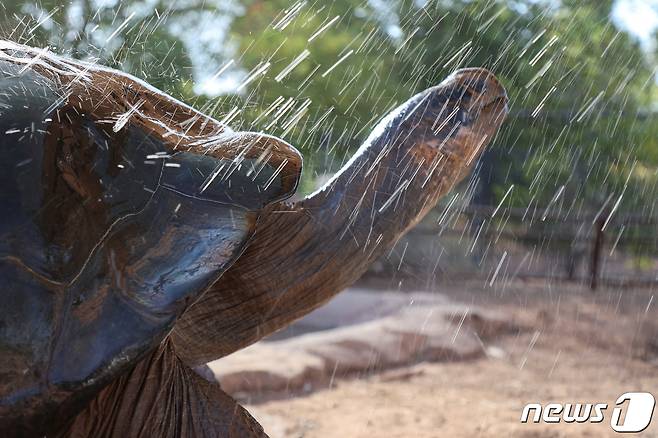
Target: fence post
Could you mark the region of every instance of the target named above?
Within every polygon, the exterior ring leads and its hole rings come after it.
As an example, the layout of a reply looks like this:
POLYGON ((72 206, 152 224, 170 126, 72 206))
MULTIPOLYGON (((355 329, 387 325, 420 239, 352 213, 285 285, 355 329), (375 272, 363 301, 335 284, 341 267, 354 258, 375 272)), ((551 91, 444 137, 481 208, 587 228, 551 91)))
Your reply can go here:
POLYGON ((598 283, 598 273, 600 266, 600 261, 604 240, 604 226, 607 218, 607 214, 601 213, 594 223, 594 243, 592 247, 590 270, 590 288, 592 291, 596 290, 598 283))

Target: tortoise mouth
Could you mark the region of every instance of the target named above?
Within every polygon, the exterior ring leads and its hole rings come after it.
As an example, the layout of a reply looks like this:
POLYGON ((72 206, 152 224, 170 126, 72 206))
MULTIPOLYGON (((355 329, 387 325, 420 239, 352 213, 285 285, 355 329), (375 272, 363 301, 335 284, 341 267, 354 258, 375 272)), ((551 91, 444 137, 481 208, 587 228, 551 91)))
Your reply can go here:
POLYGON ((509 99, 505 91, 503 89, 502 93, 482 103, 477 110, 477 113, 482 114, 491 114, 498 118, 504 118, 509 112, 509 99))

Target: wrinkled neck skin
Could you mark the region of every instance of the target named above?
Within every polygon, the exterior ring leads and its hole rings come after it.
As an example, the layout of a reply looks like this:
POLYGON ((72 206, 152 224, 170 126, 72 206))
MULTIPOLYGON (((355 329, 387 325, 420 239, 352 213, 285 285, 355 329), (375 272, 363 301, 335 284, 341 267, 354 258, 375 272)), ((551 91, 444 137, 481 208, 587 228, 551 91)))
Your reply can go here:
POLYGON ((506 113, 506 98, 503 90, 483 108, 481 102, 470 101, 445 91, 443 84, 416 95, 380 122, 366 142, 338 174, 321 189, 300 202, 275 204, 260 215, 255 234, 246 251, 213 288, 184 314, 174 329, 173 338, 184 360, 193 367, 238 350, 285 326, 320 306, 359 278, 373 261, 392 247, 403 234, 420 220, 465 174, 486 144, 495 134, 506 113), (195 336, 215 336, 211 344, 198 348, 195 336), (209 334, 189 327, 212 321, 209 334), (213 320, 210 311, 222 316, 213 320), (460 106, 470 110, 458 111, 460 106))
POLYGON ((475 152, 476 143, 468 141, 458 134, 452 138, 433 135, 431 123, 421 117, 429 99, 426 92, 395 111, 383 120, 349 163, 324 187, 299 203, 287 207, 295 213, 277 214, 277 207, 272 208, 272 214, 262 214, 262 224, 258 224, 256 233, 279 233, 270 237, 274 241, 290 242, 282 249, 291 256, 279 269, 290 276, 290 285, 271 291, 280 297, 299 294, 295 299, 286 300, 286 304, 299 308, 293 316, 288 313, 292 309, 273 306, 265 322, 279 327, 288 323, 290 317, 301 317, 309 311, 308 304, 313 300, 313 309, 323 304, 338 292, 361 276, 370 264, 391 248, 404 233, 420 221, 468 170, 467 162, 475 152), (324 271, 331 274, 315 279, 324 271))

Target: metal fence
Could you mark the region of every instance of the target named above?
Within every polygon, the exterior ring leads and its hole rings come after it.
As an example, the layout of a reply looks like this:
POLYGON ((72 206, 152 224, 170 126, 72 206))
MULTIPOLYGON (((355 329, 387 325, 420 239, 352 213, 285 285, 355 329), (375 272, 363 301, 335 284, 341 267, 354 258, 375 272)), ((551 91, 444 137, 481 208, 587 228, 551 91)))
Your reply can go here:
POLYGON ((469 277, 480 278, 492 287, 500 286, 515 278, 549 278, 583 283, 595 290, 600 284, 638 286, 658 284, 658 218, 639 214, 612 214, 606 209, 568 214, 551 213, 545 208, 499 210, 491 206, 468 206, 457 210, 437 211, 408 233, 370 272, 379 275, 415 277, 419 281, 431 282, 446 277, 469 277))

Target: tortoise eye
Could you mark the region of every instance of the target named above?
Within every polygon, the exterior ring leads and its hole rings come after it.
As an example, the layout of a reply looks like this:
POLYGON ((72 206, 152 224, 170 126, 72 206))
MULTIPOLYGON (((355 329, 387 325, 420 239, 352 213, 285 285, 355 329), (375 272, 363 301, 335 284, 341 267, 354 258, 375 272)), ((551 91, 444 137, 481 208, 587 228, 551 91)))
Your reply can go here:
POLYGON ((471 100, 472 94, 470 90, 462 86, 455 86, 439 93, 435 93, 432 98, 430 105, 433 110, 440 111, 446 107, 459 104, 466 104, 471 100))
POLYGON ((487 81, 481 78, 469 78, 463 85, 473 92, 480 94, 484 94, 487 90, 487 81))

